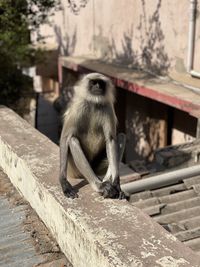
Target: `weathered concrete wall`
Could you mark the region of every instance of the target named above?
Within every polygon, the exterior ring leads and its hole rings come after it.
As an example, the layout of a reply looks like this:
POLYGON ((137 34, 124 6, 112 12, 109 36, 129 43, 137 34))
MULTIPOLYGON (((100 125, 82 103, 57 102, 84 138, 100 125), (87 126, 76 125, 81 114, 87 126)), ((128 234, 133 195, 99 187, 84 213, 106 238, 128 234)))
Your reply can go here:
POLYGON ((58 159, 58 147, 10 110, 1 106, 0 109, 0 165, 16 187, 30 203, 47 226, 57 240, 61 248, 68 258, 72 263, 74 267, 143 267, 167 267, 171 266, 176 267, 196 267, 200 266, 200 259, 198 255, 194 253, 150 218, 150 217, 125 201, 113 200, 105 200, 92 191, 89 186, 82 186, 79 180, 76 182, 79 189, 79 198, 74 200, 66 199, 61 192, 57 177, 59 168, 58 159))
MULTIPOLYGON (((104 0, 97 0, 82 1, 87 3, 85 7, 80 8, 78 15, 72 13, 66 0, 61 0, 62 10, 56 13, 52 20, 52 26, 43 26, 41 30, 42 35, 47 36, 47 44, 51 47, 58 47, 63 55, 94 55, 104 60, 126 65, 135 65, 140 64, 149 70, 159 72, 165 72, 170 68, 184 74, 186 69, 188 38, 189 12, 189 0, 177 0, 173 1, 169 0, 112 0, 108 1, 104 0)), ((197 28, 195 42, 195 69, 200 70, 199 53, 198 49, 200 42, 199 12, 197 12, 197 28)), ((76 0, 71 2, 73 2, 80 6, 80 0, 76 0)))

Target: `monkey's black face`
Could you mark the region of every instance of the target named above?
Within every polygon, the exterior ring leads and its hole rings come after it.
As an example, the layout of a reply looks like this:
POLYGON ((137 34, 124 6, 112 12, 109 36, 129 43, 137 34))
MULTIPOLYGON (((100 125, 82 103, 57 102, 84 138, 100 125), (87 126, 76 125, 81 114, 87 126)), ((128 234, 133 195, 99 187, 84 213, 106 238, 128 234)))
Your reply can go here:
POLYGON ((99 79, 92 79, 94 80, 90 80, 89 83, 89 91, 92 95, 96 95, 97 96, 102 95, 104 96, 106 92, 106 88, 107 86, 106 81, 99 79))

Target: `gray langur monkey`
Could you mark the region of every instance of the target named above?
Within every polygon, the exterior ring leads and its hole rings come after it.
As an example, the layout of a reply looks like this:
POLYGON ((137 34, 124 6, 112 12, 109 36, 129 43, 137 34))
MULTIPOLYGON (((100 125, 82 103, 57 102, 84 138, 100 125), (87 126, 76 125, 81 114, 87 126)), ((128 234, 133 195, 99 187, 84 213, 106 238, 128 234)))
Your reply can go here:
POLYGON ((105 198, 127 198, 120 188, 119 171, 119 162, 122 157, 125 145, 125 135, 121 134, 117 137, 116 134, 116 126, 117 122, 114 109, 115 89, 110 79, 103 75, 98 73, 91 73, 83 77, 74 88, 74 95, 68 108, 64 115, 64 122, 60 142, 60 174, 59 178, 63 192, 67 197, 74 198, 78 197, 77 193, 69 182, 67 177, 74 178, 85 178, 96 192, 100 193, 105 198))

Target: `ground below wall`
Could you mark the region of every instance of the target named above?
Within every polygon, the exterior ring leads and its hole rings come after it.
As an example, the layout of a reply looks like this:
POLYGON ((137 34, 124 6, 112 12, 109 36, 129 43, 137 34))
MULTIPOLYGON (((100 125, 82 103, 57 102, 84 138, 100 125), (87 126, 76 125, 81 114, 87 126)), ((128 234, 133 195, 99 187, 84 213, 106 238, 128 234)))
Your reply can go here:
POLYGON ((0 258, 0 267, 6 267, 8 266, 17 267, 21 266, 26 267, 36 266, 45 267, 72 267, 60 250, 56 242, 53 238, 48 230, 28 203, 13 186, 10 181, 0 168, 0 245, 1 249, 0 258))

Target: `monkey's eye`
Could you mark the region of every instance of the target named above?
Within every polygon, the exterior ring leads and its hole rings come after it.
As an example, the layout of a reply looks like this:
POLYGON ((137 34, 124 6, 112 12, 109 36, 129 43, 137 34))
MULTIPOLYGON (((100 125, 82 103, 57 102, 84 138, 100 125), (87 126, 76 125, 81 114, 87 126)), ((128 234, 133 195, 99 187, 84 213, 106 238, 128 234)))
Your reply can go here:
POLYGON ((90 87, 91 86, 95 85, 95 81, 94 80, 90 80, 89 83, 90 87))
POLYGON ((100 79, 93 79, 95 80, 90 80, 89 82, 90 86, 96 86, 102 89, 105 89, 106 87, 106 82, 100 79))

